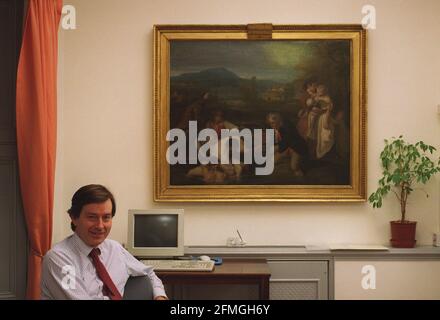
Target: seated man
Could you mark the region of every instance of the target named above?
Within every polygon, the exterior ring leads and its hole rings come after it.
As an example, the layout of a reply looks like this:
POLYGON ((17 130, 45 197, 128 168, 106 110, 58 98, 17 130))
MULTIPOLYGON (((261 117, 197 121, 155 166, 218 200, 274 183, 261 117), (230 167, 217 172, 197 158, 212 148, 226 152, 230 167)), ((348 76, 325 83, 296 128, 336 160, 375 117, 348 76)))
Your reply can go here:
POLYGON ((71 228, 75 233, 57 244, 44 256, 42 269, 41 290, 42 299, 107 299, 118 300, 122 298, 125 284, 130 276, 138 276, 147 275, 151 281, 155 300, 163 300, 167 299, 162 282, 155 274, 151 267, 146 266, 135 258, 117 242, 113 240, 106 239, 112 227, 112 219, 116 211, 114 196, 102 185, 88 185, 81 188, 73 195, 71 207, 68 211, 71 219, 71 228))

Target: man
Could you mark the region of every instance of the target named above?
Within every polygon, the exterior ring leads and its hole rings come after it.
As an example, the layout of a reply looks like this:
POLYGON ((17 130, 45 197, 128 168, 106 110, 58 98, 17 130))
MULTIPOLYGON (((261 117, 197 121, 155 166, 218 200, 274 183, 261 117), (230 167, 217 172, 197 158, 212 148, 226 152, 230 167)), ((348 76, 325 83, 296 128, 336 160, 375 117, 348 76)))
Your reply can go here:
POLYGON ((41 291, 42 299, 103 299, 120 300, 124 293, 124 287, 129 277, 146 275, 150 278, 153 289, 154 300, 167 300, 162 282, 155 274, 151 267, 146 266, 135 258, 117 242, 113 240, 106 239, 112 227, 112 220, 116 211, 115 199, 109 190, 101 185, 88 185, 81 188, 73 195, 71 207, 68 211, 71 219, 71 228, 75 233, 57 244, 44 256, 42 270, 41 291))

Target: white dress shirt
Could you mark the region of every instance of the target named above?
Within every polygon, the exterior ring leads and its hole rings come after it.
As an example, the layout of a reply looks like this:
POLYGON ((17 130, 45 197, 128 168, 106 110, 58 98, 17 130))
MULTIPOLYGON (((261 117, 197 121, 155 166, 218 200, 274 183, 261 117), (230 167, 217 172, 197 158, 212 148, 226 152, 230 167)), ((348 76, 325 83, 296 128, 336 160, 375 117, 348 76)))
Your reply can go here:
MULTIPOLYGON (((110 299, 102 294, 103 283, 99 278, 91 259, 88 255, 93 248, 86 245, 76 233, 70 236, 55 245, 43 258, 41 285, 41 299, 110 299)), ((162 296, 166 297, 162 282, 156 275, 151 267, 143 264, 134 257, 120 244, 113 240, 107 239, 98 246, 101 252, 99 257, 103 263, 119 292, 123 297, 125 284, 130 276, 138 276, 147 275, 151 280, 154 297, 162 296)))

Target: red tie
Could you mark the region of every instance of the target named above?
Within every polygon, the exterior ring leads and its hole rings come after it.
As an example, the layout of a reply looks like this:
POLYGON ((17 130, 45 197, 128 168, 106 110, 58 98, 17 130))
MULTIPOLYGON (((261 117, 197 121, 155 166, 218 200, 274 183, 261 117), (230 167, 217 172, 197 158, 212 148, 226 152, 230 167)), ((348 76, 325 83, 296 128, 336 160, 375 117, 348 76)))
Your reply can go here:
POLYGON ((107 271, 105 267, 99 258, 100 252, 100 248, 95 248, 88 254, 91 258, 97 272, 98 276, 102 281, 104 285, 103 288, 103 294, 108 296, 112 300, 121 300, 122 297, 116 287, 107 271))

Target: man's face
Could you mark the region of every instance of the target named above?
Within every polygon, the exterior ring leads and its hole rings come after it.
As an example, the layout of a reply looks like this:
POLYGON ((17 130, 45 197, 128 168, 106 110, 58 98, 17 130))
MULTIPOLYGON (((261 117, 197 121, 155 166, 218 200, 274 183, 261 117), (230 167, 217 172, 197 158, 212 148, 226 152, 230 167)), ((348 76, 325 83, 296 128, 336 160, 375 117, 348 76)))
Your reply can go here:
POLYGON ((104 241, 110 232, 112 225, 112 201, 109 199, 101 203, 95 203, 84 205, 78 218, 72 218, 72 222, 76 227, 75 231, 80 238, 90 247, 96 247, 104 241))

